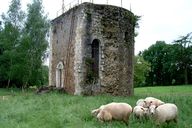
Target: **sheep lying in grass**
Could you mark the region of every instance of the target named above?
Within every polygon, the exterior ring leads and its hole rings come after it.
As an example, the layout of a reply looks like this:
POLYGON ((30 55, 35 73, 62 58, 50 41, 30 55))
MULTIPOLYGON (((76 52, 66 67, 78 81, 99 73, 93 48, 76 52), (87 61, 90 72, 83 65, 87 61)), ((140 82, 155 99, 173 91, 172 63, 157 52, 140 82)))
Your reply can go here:
POLYGON ((164 102, 156 98, 152 97, 146 97, 144 101, 144 106, 143 107, 147 108, 151 106, 152 105, 158 106, 164 104, 164 102))
POLYGON ((172 121, 177 122, 178 110, 177 106, 174 104, 170 103, 166 103, 164 104, 159 106, 151 105, 149 109, 150 113, 154 119, 157 125, 160 125, 162 123, 172 121))
POLYGON ((145 118, 149 116, 149 109, 147 108, 145 108, 141 106, 135 106, 133 110, 133 113, 136 118, 140 119, 140 120, 145 118))
POLYGON ((105 105, 103 105, 98 109, 91 111, 93 112, 92 114, 96 113, 95 114, 98 112, 97 116, 96 116, 98 120, 102 122, 105 121, 111 121, 112 119, 117 120, 121 120, 125 122, 125 123, 129 123, 128 122, 129 117, 132 112, 132 108, 129 104, 125 103, 119 103, 113 102, 105 105))

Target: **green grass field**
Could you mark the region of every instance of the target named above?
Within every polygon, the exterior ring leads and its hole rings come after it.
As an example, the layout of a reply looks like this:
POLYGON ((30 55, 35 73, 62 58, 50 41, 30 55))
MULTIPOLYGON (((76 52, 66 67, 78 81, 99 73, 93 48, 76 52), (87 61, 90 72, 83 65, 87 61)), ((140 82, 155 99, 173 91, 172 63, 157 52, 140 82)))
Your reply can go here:
POLYGON ((167 124, 162 125, 161 127, 170 128, 192 128, 192 116, 191 118, 192 110, 192 86, 170 86, 166 87, 155 87, 135 88, 135 96, 131 97, 116 97, 107 95, 93 96, 75 96, 53 92, 45 94, 38 95, 31 91, 27 91, 23 92, 19 90, 13 89, 0 89, 0 128, 123 128, 127 127, 132 128, 156 128, 152 120, 148 120, 141 122, 135 119, 131 116, 129 120, 129 126, 126 126, 123 122, 117 121, 108 122, 102 123, 98 122, 90 113, 91 110, 96 108, 103 104, 106 104, 113 101, 118 102, 126 102, 133 106, 136 104, 137 99, 146 97, 147 96, 154 96, 166 102, 174 103, 178 106, 179 112, 179 117, 177 125, 173 123, 167 124))

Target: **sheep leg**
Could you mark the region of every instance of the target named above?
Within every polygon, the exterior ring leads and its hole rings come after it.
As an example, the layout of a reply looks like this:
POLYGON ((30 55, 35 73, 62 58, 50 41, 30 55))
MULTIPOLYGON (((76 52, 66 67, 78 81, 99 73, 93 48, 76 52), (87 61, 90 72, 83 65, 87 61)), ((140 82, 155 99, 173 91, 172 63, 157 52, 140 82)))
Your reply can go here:
POLYGON ((98 118, 99 122, 103 123, 104 121, 103 120, 99 118, 99 120, 98 118))
POLYGON ((174 120, 173 118, 173 120, 176 124, 178 121, 176 117, 174 120))
POLYGON ((124 116, 123 121, 128 127, 129 122, 129 120, 128 122, 129 117, 125 117, 124 116))

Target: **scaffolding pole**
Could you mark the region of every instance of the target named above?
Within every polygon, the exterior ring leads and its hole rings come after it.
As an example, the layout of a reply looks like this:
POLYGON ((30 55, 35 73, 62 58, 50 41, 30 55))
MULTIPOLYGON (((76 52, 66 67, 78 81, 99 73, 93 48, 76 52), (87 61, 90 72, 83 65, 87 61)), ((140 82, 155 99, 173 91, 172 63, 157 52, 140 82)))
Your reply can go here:
POLYGON ((63 14, 65 10, 64 9, 64 0, 62 0, 62 12, 63 14))

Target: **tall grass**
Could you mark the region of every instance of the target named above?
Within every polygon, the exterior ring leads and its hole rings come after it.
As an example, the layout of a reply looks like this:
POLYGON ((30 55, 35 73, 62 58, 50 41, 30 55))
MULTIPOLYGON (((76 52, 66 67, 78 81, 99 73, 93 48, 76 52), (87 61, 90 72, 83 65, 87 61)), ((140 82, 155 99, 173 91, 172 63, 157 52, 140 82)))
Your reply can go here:
POLYGON ((82 96, 75 96, 53 92, 45 94, 39 95, 35 94, 34 92, 28 91, 23 92, 18 90, 14 90, 0 89, 0 128, 123 128, 127 127, 132 128, 155 128, 153 121, 149 120, 143 121, 139 121, 135 119, 131 116, 129 121, 129 125, 127 126, 122 122, 116 121, 101 123, 95 118, 91 116, 90 111, 100 106, 100 105, 115 101, 116 102, 126 102, 133 106, 134 106, 137 99, 146 97, 147 96, 154 96, 161 99, 166 102, 174 103, 178 106, 179 110, 179 117, 178 124, 171 123, 169 124, 165 124, 160 127, 165 127, 192 128, 192 120, 191 116, 192 112, 191 105, 192 107, 192 86, 179 86, 175 87, 164 87, 142 88, 135 88, 135 96, 131 97, 116 97, 107 95, 91 96, 86 97, 82 96), (3 96, 7 98, 2 99, 3 96))

